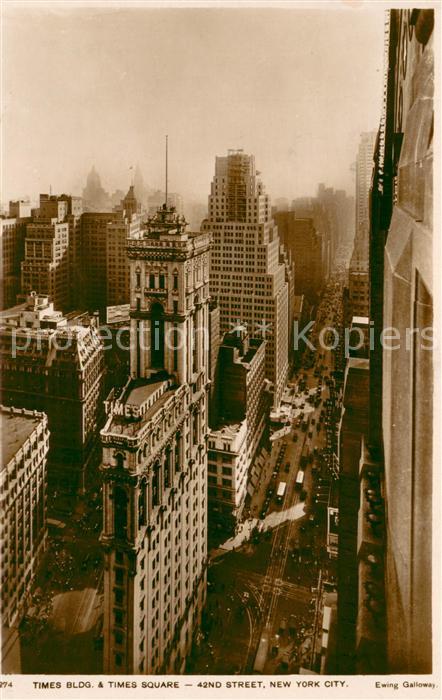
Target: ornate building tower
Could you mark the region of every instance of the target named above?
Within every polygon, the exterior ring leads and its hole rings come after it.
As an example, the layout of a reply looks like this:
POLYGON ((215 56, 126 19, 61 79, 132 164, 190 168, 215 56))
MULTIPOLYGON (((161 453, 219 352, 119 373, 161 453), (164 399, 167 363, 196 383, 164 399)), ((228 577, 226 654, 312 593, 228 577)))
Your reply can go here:
POLYGON ((122 674, 183 672, 195 628, 199 623, 206 590, 207 514, 208 354, 209 301, 209 234, 187 233, 185 220, 165 204, 135 237, 128 239, 131 287, 131 375, 124 389, 113 391, 106 403, 108 420, 102 432, 104 512, 102 539, 105 556, 104 672, 122 674))

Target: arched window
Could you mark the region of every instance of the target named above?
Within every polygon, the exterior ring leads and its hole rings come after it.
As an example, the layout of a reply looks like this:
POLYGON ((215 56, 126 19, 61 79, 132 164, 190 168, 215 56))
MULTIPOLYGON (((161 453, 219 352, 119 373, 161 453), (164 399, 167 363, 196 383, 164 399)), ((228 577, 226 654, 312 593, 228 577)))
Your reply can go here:
POLYGON ((116 462, 116 466, 121 469, 124 468, 124 455, 120 453, 117 453, 115 456, 116 462))
POLYGON ((160 501, 160 487, 159 483, 160 473, 160 466, 158 462, 156 462, 153 469, 152 484, 152 505, 155 506, 159 505, 160 501))
POLYGON ((169 488, 171 484, 171 461, 170 448, 167 448, 166 451, 165 455, 164 468, 164 484, 165 488, 169 488))
POLYGON ((143 479, 140 484, 140 488, 138 500, 138 526, 141 527, 147 524, 147 483, 145 479, 143 479))
POLYGON ((174 290, 178 290, 178 273, 179 272, 175 271, 173 273, 173 288, 174 290))
POLYGON ((193 346, 192 351, 192 367, 193 373, 196 373, 198 369, 198 345, 197 322, 197 313, 195 312, 193 316, 192 325, 192 342, 193 346))
POLYGON ((151 310, 151 364, 152 368, 160 368, 164 367, 164 314, 162 305, 157 302, 152 305, 151 310))
POLYGON ((127 507, 128 499, 127 494, 124 488, 117 486, 114 491, 114 530, 116 538, 125 538, 127 535, 127 507))
POLYGON ((198 444, 199 440, 199 414, 198 410, 195 410, 192 416, 193 423, 192 428, 192 433, 193 445, 194 445, 198 444))
POLYGON ((178 432, 176 435, 175 452, 175 456, 174 460, 175 464, 175 472, 180 472, 181 470, 181 434, 178 432))

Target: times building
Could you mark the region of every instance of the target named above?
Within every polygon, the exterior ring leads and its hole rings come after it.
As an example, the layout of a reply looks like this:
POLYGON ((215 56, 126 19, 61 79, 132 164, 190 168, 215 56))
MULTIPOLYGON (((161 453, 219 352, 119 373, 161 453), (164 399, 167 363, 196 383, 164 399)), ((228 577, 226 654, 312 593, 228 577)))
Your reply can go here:
POLYGON ((102 463, 104 518, 101 539, 105 556, 104 612, 104 672, 112 674, 136 674, 183 673, 195 630, 199 624, 206 591, 207 539, 207 452, 208 418, 209 234, 186 232, 186 221, 176 213, 174 208, 164 205, 143 229, 128 240, 127 251, 130 264, 130 323, 131 343, 130 376, 123 389, 112 391, 106 404, 108 416, 102 435, 103 457, 102 463))

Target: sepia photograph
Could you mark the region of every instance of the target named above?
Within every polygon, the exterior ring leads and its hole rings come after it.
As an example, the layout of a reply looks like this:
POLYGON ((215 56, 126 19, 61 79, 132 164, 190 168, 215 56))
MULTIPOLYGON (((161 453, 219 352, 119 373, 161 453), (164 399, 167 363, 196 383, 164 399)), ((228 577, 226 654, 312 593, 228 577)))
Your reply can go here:
POLYGON ((440 431, 440 266, 442 262, 440 232, 440 3, 355 0, 263 2, 2 1, 1 6, 0 391, 1 433, 1 697, 107 698, 283 697, 440 698, 440 431))

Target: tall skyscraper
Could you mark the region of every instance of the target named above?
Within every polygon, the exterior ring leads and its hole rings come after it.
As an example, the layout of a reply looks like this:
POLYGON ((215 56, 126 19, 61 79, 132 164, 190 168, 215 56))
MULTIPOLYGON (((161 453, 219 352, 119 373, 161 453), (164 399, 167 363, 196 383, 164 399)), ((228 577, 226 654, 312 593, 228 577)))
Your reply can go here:
POLYGON ((40 207, 26 227, 25 250, 25 257, 21 265, 21 279, 22 293, 26 295, 33 291, 41 295, 49 296, 58 310, 67 311, 70 307, 70 270, 69 249, 70 225, 68 220, 69 204, 66 200, 56 196, 40 194, 40 207))
POLYGON ((216 157, 215 174, 211 187, 208 217, 202 224, 202 230, 211 232, 213 236, 210 283, 212 295, 219 300, 222 332, 230 331, 237 326, 245 327, 251 337, 266 337, 266 376, 274 385, 274 407, 279 404, 288 374, 288 286, 285 276, 285 265, 279 261, 279 239, 277 229, 272 219, 270 201, 256 170, 254 156, 245 154, 241 151, 229 151, 227 157, 216 157))
POLYGON ((183 673, 195 628, 199 623, 206 590, 207 540, 207 448, 208 422, 209 236, 203 233, 187 233, 185 220, 165 204, 137 235, 128 241, 131 288, 131 376, 123 389, 110 395, 107 405, 109 416, 102 433, 104 518, 102 541, 105 557, 104 672, 109 673, 183 673))
POLYGON ((321 249, 321 241, 314 227, 313 218, 298 218, 296 211, 275 213, 275 218, 280 236, 285 248, 291 253, 295 268, 294 281, 294 290, 296 295, 304 294, 312 304, 316 303, 322 282, 321 249))
POLYGON ((353 316, 369 316, 369 237, 370 223, 369 200, 371 181, 373 170, 373 161, 376 136, 376 132, 362 133, 356 163, 356 211, 354 248, 350 263, 349 274, 349 297, 353 316))

